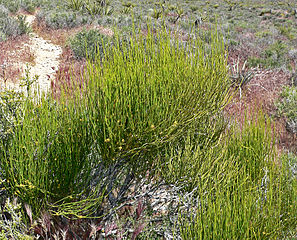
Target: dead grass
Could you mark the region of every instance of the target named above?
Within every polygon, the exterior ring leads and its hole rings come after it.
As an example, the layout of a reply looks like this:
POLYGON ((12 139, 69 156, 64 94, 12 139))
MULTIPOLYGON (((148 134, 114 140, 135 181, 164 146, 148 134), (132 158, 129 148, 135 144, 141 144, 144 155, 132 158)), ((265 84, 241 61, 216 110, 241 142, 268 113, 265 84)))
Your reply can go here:
MULTIPOLYGON (((290 74, 285 72, 281 70, 274 70, 252 69, 255 74, 254 78, 246 85, 243 87, 241 97, 238 91, 228 106, 226 107, 225 112, 228 117, 237 121, 242 122, 244 118, 246 111, 251 112, 257 112, 257 110, 261 109, 270 116, 274 117, 276 112, 275 102, 279 97, 283 87, 290 84, 290 74)), ((286 130, 284 118, 274 118, 274 121, 277 133, 278 139, 278 148, 283 150, 284 149, 288 149, 292 151, 297 151, 297 147, 296 134, 291 133, 286 130)))
POLYGON ((26 63, 34 64, 35 57, 31 51, 29 46, 30 42, 29 36, 23 35, 18 37, 8 40, 4 42, 0 42, 0 65, 3 65, 0 69, 0 88, 8 82, 17 83, 18 79, 20 78, 22 74, 24 69, 22 67, 23 64, 26 63))
POLYGON ((57 98, 61 95, 61 91, 67 91, 71 92, 71 90, 73 86, 72 79, 76 79, 76 84, 79 84, 80 87, 82 87, 84 82, 84 72, 86 64, 85 60, 77 60, 74 56, 72 51, 69 47, 65 47, 64 46, 62 55, 60 57, 60 64, 58 70, 56 71, 55 78, 51 83, 51 90, 54 97, 57 98))

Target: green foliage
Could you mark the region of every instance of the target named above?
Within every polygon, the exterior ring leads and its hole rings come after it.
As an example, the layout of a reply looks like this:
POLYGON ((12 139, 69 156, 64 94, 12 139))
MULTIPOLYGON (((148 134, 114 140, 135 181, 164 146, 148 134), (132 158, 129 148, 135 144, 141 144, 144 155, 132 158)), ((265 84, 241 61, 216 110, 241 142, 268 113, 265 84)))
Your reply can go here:
POLYGON ((267 58, 274 58, 276 62, 277 61, 281 60, 281 59, 284 55, 287 50, 287 46, 283 43, 280 41, 278 41, 276 42, 268 47, 269 48, 265 49, 264 56, 267 58))
POLYGON ((30 71, 29 67, 28 66, 27 64, 27 68, 25 70, 25 76, 21 79, 20 84, 21 87, 26 87, 26 92, 29 97, 31 92, 32 86, 36 81, 37 83, 38 77, 39 76, 35 76, 35 77, 31 79, 29 75, 30 71))
POLYGON ((73 10, 76 11, 84 12, 94 17, 98 15, 111 15, 113 11, 113 7, 111 5, 109 0, 84 0, 86 1, 78 0, 67 0, 68 4, 68 7, 73 10))
POLYGON ((195 12, 200 8, 196 5, 192 5, 191 4, 190 9, 192 12, 195 12))
POLYGON ((281 94, 281 98, 276 104, 278 111, 278 116, 285 116, 288 130, 294 133, 297 133, 297 110, 296 112, 297 106, 297 87, 292 86, 294 87, 285 87, 282 92, 281 94))
POLYGON ((21 209, 21 205, 16 202, 16 198, 13 202, 8 198, 5 203, 4 207, 0 212, 0 238, 4 240, 12 239, 27 240, 32 240, 33 238, 25 234, 26 230, 26 226, 23 221, 22 216, 21 209))
POLYGON ((11 1, 5 0, 0 0, 0 5, 1 5, 7 8, 10 12, 15 13, 19 10, 20 6, 20 0, 11 1))
POLYGON ((83 5, 83 1, 81 0, 68 0, 69 7, 76 11, 78 11, 82 9, 83 5))
POLYGON ((0 6, 0 32, 2 36, 1 37, 2 40, 6 40, 9 37, 15 37, 29 32, 29 28, 27 24, 25 22, 25 18, 23 17, 19 17, 16 19, 10 16, 9 17, 9 13, 8 9, 1 5, 0 6))
MULTIPOLYGON (((205 176, 205 180, 207 183, 207 177, 210 180, 212 174, 217 175, 217 171, 224 171, 224 168, 230 164, 223 162, 226 151, 223 147, 223 144, 219 144, 222 133, 225 132, 226 124, 222 115, 218 114, 215 118, 204 121, 202 126, 197 126, 186 134, 183 137, 184 144, 180 144, 176 146, 170 144, 165 150, 165 157, 160 157, 160 161, 158 165, 158 171, 167 183, 177 183, 184 186, 182 190, 190 192, 201 184, 201 176, 205 176)), ((205 185, 205 191, 207 191, 207 185, 205 185)))
POLYGON ((39 13, 39 18, 44 19, 47 26, 54 29, 69 28, 73 28, 77 26, 83 25, 90 22, 90 18, 87 16, 83 16, 75 12, 67 10, 59 9, 54 9, 56 10, 52 10, 39 13))
MULTIPOLYGON (((230 87, 224 46, 222 40, 217 34, 213 32, 211 50, 207 50, 202 41, 198 39, 185 47, 177 40, 173 42, 164 31, 155 37, 151 31, 147 38, 133 36, 129 41, 116 40, 112 49, 102 44, 103 58, 97 53, 94 61, 88 62, 88 70, 83 76, 88 83, 84 88, 83 95, 80 88, 74 92, 72 98, 62 95, 59 102, 54 101, 50 96, 31 99, 30 94, 20 102, 13 123, 12 134, 0 141, 0 159, 4 177, 7 181, 5 186, 9 193, 18 196, 22 201, 31 204, 34 216, 43 208, 50 208, 51 212, 60 215, 72 214, 78 217, 83 214, 87 214, 94 208, 99 208, 106 186, 99 184, 95 189, 92 183, 92 170, 97 164, 101 168, 115 164, 128 165, 137 176, 155 165, 156 153, 169 144, 176 145, 183 145, 183 135, 195 126, 203 131, 205 122, 210 122, 228 101, 230 87), (194 46, 195 50, 192 54, 188 53, 194 46)), ((31 81, 24 81, 29 93, 31 81)), ((97 36, 98 32, 92 30, 90 34, 97 36)), ((88 33, 84 32, 82 38, 88 33)))
MULTIPOLYGON (((271 134, 272 129, 271 125, 261 113, 257 113, 257 118, 245 122, 241 130, 238 130, 234 127, 217 137, 215 141, 210 141, 211 136, 205 135, 203 144, 198 145, 194 138, 188 136, 186 148, 180 149, 173 148, 172 152, 161 165, 161 173, 169 183, 179 182, 187 192, 193 191, 194 193, 189 214, 181 211, 176 227, 180 233, 182 239, 280 239, 290 232, 294 232, 297 221, 296 214, 297 180, 293 176, 284 159, 280 165, 275 162, 274 141, 271 134)), ((215 129, 220 129, 218 122, 215 126, 209 124, 210 132, 215 129)), ((189 135, 195 135, 195 131, 189 135)))
POLYGON ((3 18, 8 16, 9 15, 9 11, 4 5, 0 5, 0 17, 3 18))
POLYGON ((241 67, 239 64, 239 58, 236 63, 234 63, 230 70, 231 70, 231 74, 230 78, 231 78, 233 83, 235 87, 239 87, 240 88, 246 84, 253 79, 254 75, 253 72, 248 70, 246 66, 247 62, 246 60, 241 67))
POLYGON ((164 12, 160 9, 158 9, 154 8, 154 9, 151 16, 156 19, 158 19, 162 17, 163 13, 164 12))
POLYGON ((23 9, 29 13, 31 14, 35 14, 34 13, 36 9, 37 6, 38 8, 39 4, 40 1, 28 0, 22 0, 21 3, 21 5, 22 9, 23 9))
POLYGON ((1 147, 0 154, 1 168, 3 172, 3 177, 7 180, 5 186, 9 193, 19 197, 21 201, 30 204, 32 208, 34 217, 43 208, 49 208, 55 213, 59 213, 65 215, 69 214, 73 214, 78 217, 83 214, 88 214, 94 207, 98 208, 102 199, 100 193, 97 194, 96 189, 91 189, 91 171, 94 165, 95 158, 89 155, 93 144, 90 140, 90 133, 87 119, 88 119, 87 113, 82 110, 77 103, 64 103, 57 104, 52 98, 30 99, 30 95, 17 105, 18 109, 14 115, 6 108, 12 105, 7 99, 3 110, 7 112, 4 119, 2 119, 4 132, 0 142, 1 147), (13 121, 7 119, 12 115, 13 121), (61 206, 64 206, 61 213, 61 206))
POLYGON ((291 174, 291 178, 293 179, 295 178, 296 180, 297 176, 297 155, 289 152, 287 155, 285 155, 281 156, 285 159, 282 162, 285 164, 291 174))
POLYGON ((21 105, 23 101, 24 97, 22 93, 19 93, 15 91, 11 90, 12 91, 4 91, 0 92, 0 139, 3 141, 8 141, 9 138, 13 135, 13 131, 16 123, 17 117, 18 117, 21 110, 21 105))
POLYGON ((89 14, 93 16, 98 15, 98 14, 101 15, 106 14, 108 12, 110 13, 111 10, 106 11, 108 10, 106 9, 112 9, 108 6, 110 6, 110 2, 105 0, 87 0, 85 4, 85 7, 88 13, 89 14))
POLYGON ((26 34, 32 31, 31 30, 31 29, 29 25, 28 24, 27 22, 26 24, 26 17, 24 16, 18 16, 17 19, 19 26, 20 35, 21 34, 26 34))
POLYGON ((267 31, 263 31, 257 32, 255 33, 255 37, 260 38, 265 38, 270 36, 273 34, 271 32, 266 30, 267 31))
MULTIPOLYGON (((228 101, 229 84, 227 64, 224 56, 225 50, 222 41, 216 33, 212 33, 211 50, 207 51, 206 47, 200 39, 195 40, 186 47, 182 46, 176 37, 173 42, 164 30, 155 36, 150 31, 147 38, 133 36, 129 42, 116 42, 114 47, 105 49, 105 56, 101 64, 90 62, 88 66, 89 77, 87 101, 86 105, 92 117, 93 132, 104 164, 109 164, 120 159, 124 159, 141 172, 153 165, 158 151, 168 144, 177 144, 185 133, 199 124, 204 129, 204 122, 209 122, 228 101), (187 53, 193 51, 192 55, 187 53)), ((99 56, 97 54, 96 62, 100 62, 99 56)))
POLYGON ((283 66, 287 64, 287 60, 285 57, 288 52, 288 50, 287 45, 281 42, 281 41, 277 41, 273 44, 272 44, 263 51, 260 58, 256 57, 250 57, 248 58, 248 62, 250 66, 259 66, 268 68, 275 67, 279 67, 283 66))
POLYGON ((7 39, 5 33, 4 34, 1 30, 0 33, 0 42, 5 41, 7 39))
POLYGON ((292 32, 293 28, 292 30, 292 26, 279 26, 278 28, 281 34, 285 36, 290 40, 293 40, 294 38, 294 36, 292 32))
POLYGON ((84 30, 68 40, 68 44, 78 59, 87 58, 94 59, 98 54, 99 58, 102 58, 104 54, 104 49, 107 48, 108 44, 108 37, 105 36, 95 29, 90 29, 92 30, 84 30))

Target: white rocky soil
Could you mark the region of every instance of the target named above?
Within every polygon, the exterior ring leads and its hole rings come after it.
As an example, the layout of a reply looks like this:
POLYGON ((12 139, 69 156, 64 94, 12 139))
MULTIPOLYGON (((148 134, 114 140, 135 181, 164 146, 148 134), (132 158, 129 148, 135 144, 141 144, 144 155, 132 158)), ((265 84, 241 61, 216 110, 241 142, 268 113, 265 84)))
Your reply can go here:
MULTIPOLYGON (((62 48, 39 36, 35 32, 31 32, 29 42, 24 44, 24 46, 28 46, 31 52, 34 57, 34 63, 16 63, 23 72, 22 76, 25 77, 26 75, 26 70, 28 71, 28 75, 31 80, 38 76, 38 81, 34 84, 34 88, 38 89, 41 93, 45 93, 49 91, 51 83, 55 76, 55 73, 59 66, 60 61, 59 60, 60 56, 62 53, 62 48)), ((8 83, 7 86, 10 89, 14 89, 18 91, 25 91, 26 87, 21 87, 13 83, 8 83)), ((31 27, 35 19, 35 15, 26 15, 26 21, 31 27)))
MULTIPOLYGON (((35 65, 29 65, 29 74, 30 78, 34 78, 34 76, 38 76, 37 84, 41 92, 46 92, 50 89, 50 85, 51 81, 54 77, 55 73, 58 68, 59 64, 59 58, 62 53, 62 49, 60 46, 52 44, 50 41, 45 40, 37 35, 37 34, 33 32, 30 35, 29 47, 31 48, 31 52, 35 55, 35 65)), ((35 15, 26 15, 26 22, 31 26, 35 19, 35 15)), ((26 65, 22 68, 26 70, 26 65)))

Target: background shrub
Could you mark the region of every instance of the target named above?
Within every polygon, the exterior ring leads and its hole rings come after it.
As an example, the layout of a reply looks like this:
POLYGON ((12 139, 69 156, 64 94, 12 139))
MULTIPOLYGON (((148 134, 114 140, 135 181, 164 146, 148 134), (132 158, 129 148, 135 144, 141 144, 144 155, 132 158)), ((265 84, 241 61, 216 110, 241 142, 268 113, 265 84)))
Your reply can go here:
POLYGON ((94 60, 97 55, 101 58, 103 57, 104 53, 104 49, 107 48, 108 44, 108 37, 105 36, 95 29, 90 29, 92 30, 84 30, 68 40, 68 44, 78 59, 87 58, 92 59, 94 60))
POLYGON ((288 131, 292 132, 293 133, 297 133, 297 110, 296 112, 297 106, 297 87, 292 86, 294 87, 285 87, 281 95, 281 98, 276 104, 278 111, 279 116, 283 115, 286 119, 286 124, 288 131))
POLYGON ((23 0, 21 3, 21 8, 31 14, 34 14, 36 7, 40 5, 39 4, 38 1, 28 0, 23 0))
POLYGON ((91 21, 90 17, 81 15, 80 14, 66 9, 60 8, 53 10, 43 10, 38 13, 38 17, 39 19, 43 19, 48 27, 55 29, 67 28, 71 28, 85 24, 90 22, 91 21))
POLYGON ((15 13, 19 10, 20 6, 20 0, 10 1, 4 0, 0 0, 0 5, 2 5, 6 7, 11 13, 15 13))
POLYGON ((5 40, 9 37, 15 37, 19 35, 25 34, 25 33, 29 32, 29 28, 28 26, 25 22, 25 18, 23 17, 19 17, 16 19, 12 17, 9 16, 9 12, 7 8, 6 8, 2 5, 0 5, 0 25, 1 39, 4 40, 5 40))

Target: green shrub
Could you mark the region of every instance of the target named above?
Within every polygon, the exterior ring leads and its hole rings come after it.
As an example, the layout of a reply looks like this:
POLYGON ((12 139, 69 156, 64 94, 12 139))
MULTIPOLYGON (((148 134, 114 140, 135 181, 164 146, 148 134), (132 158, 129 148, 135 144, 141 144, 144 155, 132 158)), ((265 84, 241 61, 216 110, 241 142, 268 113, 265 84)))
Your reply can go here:
POLYGON ((26 17, 24 16, 18 16, 17 19, 19 25, 19 29, 21 34, 26 34, 30 32, 31 30, 30 26, 29 26, 27 22, 26 24, 26 17))
POLYGON ((1 35, 0 39, 5 40, 9 37, 15 37, 29 32, 29 28, 27 24, 25 22, 25 18, 23 17, 19 17, 16 19, 12 17, 9 16, 9 12, 7 8, 6 8, 2 5, 0 5, 0 31, 1 35))
POLYGON ((4 34, 1 30, 0 33, 0 42, 3 41, 5 41, 7 38, 5 34, 5 32, 4 34))
POLYGON ((104 54, 104 49, 107 48, 108 42, 108 38, 100 33, 98 30, 93 29, 91 30, 84 30, 68 40, 68 44, 78 59, 87 58, 94 59, 98 55, 102 58, 104 54))
MULTIPOLYGON (((48 204, 54 204, 53 210, 58 210, 60 204, 87 198, 95 192, 90 187, 90 172, 93 166, 94 157, 89 156, 93 143, 90 139, 90 133, 87 118, 87 114, 78 107, 75 103, 71 104, 58 104, 50 98, 43 98, 38 100, 27 97, 18 107, 20 110, 14 118, 12 129, 8 128, 13 134, 8 135, 4 132, 4 137, 0 141, 1 148, 0 153, 1 168, 3 171, 3 178, 7 180, 5 187, 9 193, 19 197, 21 201, 30 204, 32 208, 34 217, 43 208, 50 208, 48 204), (60 202, 55 204, 56 201, 60 202)), ((79 205, 77 215, 84 211, 84 202, 79 205)), ((89 201, 98 203, 100 197, 89 201)), ((66 209, 63 214, 67 214, 66 209)))
POLYGON ((287 153, 289 154, 282 156, 285 158, 284 161, 287 165, 286 167, 288 168, 290 173, 291 173, 291 177, 294 179, 294 178, 297 179, 297 155, 292 153, 287 153))
POLYGON ((11 13, 15 13, 19 10, 20 6, 20 0, 10 1, 4 0, 0 0, 0 5, 2 5, 6 7, 11 13))
MULTIPOLYGON (((182 47, 178 40, 173 41, 167 32, 163 31, 154 36, 150 31, 147 38, 133 36, 128 42, 120 42, 119 38, 112 48, 104 49, 105 56, 101 62, 100 56, 96 55, 95 62, 88 62, 88 93, 85 105, 92 116, 92 131, 104 164, 110 164, 119 160, 123 159, 141 172, 155 164, 156 154, 169 144, 183 144, 182 136, 193 127, 203 130, 205 122, 209 122, 222 108, 228 100, 229 85, 228 72, 223 41, 218 35, 212 33, 211 42, 211 51, 209 51, 202 41, 198 39, 189 44, 188 47, 182 47)), ((137 175, 137 171, 133 172, 137 175)))
POLYGON ((278 41, 273 44, 272 44, 264 50, 261 54, 261 58, 256 59, 258 58, 253 59, 255 60, 254 62, 252 57, 249 60, 252 66, 256 64, 258 64, 263 67, 269 68, 274 67, 280 67, 286 65, 287 61, 285 57, 288 51, 287 46, 286 44, 281 42, 282 41, 278 41))
POLYGON ((22 34, 21 29, 20 30, 18 22, 17 20, 12 18, 8 16, 5 17, 1 18, 0 19, 0 31, 4 33, 7 37, 14 37, 22 34))
POLYGON ((290 40, 293 40, 295 36, 294 35, 292 32, 292 27, 290 26, 278 26, 278 29, 282 35, 286 37, 290 40))
POLYGON ((69 9, 70 8, 74 10, 77 11, 81 10, 84 5, 84 2, 81 0, 70 0, 66 1, 68 2, 69 9))
POLYGON ((281 98, 276 104, 278 111, 278 116, 285 116, 286 120, 287 129, 291 132, 293 133, 297 133, 297 110, 296 112, 297 106, 297 87, 292 86, 294 87, 285 87, 281 94, 281 98))
POLYGON ((15 91, 3 91, 1 92, 0 93, 0 139, 6 141, 13 135, 13 130, 15 126, 18 117, 22 109, 21 108, 21 104, 24 99, 23 93, 19 93, 15 91))
POLYGON ((34 14, 35 10, 38 5, 38 1, 28 0, 23 0, 21 3, 21 7, 26 11, 31 14, 34 14))
POLYGON ((60 9, 56 9, 54 10, 42 11, 38 14, 38 18, 40 19, 44 19, 45 22, 48 27, 55 29, 72 28, 78 26, 83 25, 90 22, 90 18, 87 16, 83 16, 75 12, 67 10, 60 9))
POLYGON ((282 158, 282 164, 276 163, 270 124, 260 112, 251 122, 246 121, 241 131, 235 130, 229 130, 214 142, 210 144, 207 140, 200 146, 194 141, 188 140, 186 149, 174 149, 165 162, 162 163, 162 174, 170 183, 178 181, 182 186, 193 186, 189 189, 185 188, 186 192, 182 194, 186 196, 191 190, 193 195, 192 202, 186 203, 191 207, 189 212, 180 211, 180 216, 175 228, 180 235, 182 239, 281 239, 296 231, 297 216, 296 218, 297 184, 296 178, 292 178, 291 170, 287 166, 286 160, 282 158))
POLYGON ((32 240, 33 238, 25 234, 26 230, 26 226, 23 221, 21 210, 21 205, 16 202, 16 198, 13 202, 8 198, 5 203, 5 204, 2 210, 1 208, 0 215, 0 238, 4 240, 12 239, 27 240, 32 240))
POLYGON ((4 5, 0 5, 0 18, 7 17, 9 15, 9 11, 4 5))
POLYGON ((264 56, 268 58, 273 58, 276 60, 274 61, 281 60, 281 59, 287 51, 287 47, 286 44, 285 44, 280 41, 278 41, 268 47, 264 52, 264 56))

